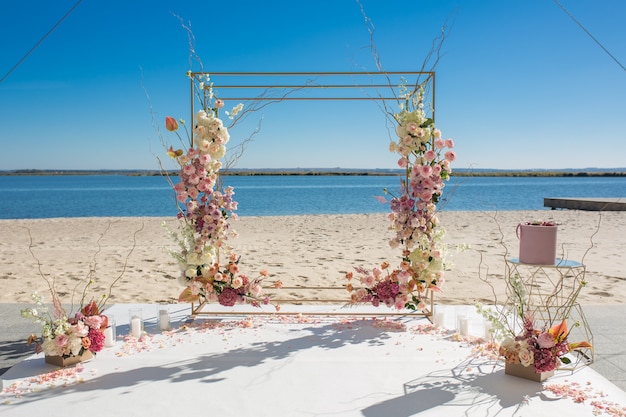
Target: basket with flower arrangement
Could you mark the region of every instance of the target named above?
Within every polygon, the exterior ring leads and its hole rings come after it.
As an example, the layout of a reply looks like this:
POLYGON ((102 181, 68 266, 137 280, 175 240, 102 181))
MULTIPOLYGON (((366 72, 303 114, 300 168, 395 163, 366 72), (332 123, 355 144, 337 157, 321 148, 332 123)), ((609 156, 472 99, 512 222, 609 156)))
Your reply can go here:
MULTIPOLYGON (((29 250, 38 266, 39 274, 47 284, 50 291, 52 308, 50 309, 43 296, 36 292, 30 294, 35 306, 21 310, 21 316, 42 326, 41 335, 30 335, 27 344, 34 344, 36 353, 44 353, 46 362, 58 366, 67 366, 92 359, 95 354, 103 349, 105 341, 104 331, 109 325, 107 314, 103 314, 107 301, 112 297, 112 290, 115 285, 124 275, 129 257, 135 249, 136 236, 143 228, 143 224, 140 229, 134 232, 133 239, 133 245, 127 255, 121 272, 111 283, 107 292, 100 297, 98 301, 88 297, 91 288, 95 283, 95 267, 91 267, 89 273, 75 286, 76 290, 80 284, 84 283, 78 308, 71 314, 64 306, 58 292, 55 287, 54 280, 49 278, 42 272, 41 263, 33 250, 33 242, 30 230, 26 229, 30 238, 29 250)), ((100 240, 106 231, 98 238, 96 255, 101 251, 100 240)), ((95 263, 95 254, 93 261, 95 263)))
POLYGON ((549 328, 547 326, 536 328, 533 318, 529 313, 523 317, 523 331, 515 337, 509 336, 500 343, 498 354, 506 360, 505 373, 539 381, 542 381, 553 374, 556 369, 562 364, 570 364, 571 360, 566 354, 584 348, 592 348, 591 344, 586 341, 571 343, 567 340, 569 333, 566 319, 549 328))
POLYGON ((103 349, 105 337, 103 331, 108 325, 108 319, 106 315, 100 314, 97 304, 93 301, 83 307, 73 315, 68 315, 56 298, 53 312, 50 312, 44 303, 44 299, 37 293, 33 293, 32 297, 37 307, 24 309, 21 313, 22 317, 30 319, 42 326, 42 332, 40 337, 31 335, 28 340, 29 344, 34 343, 36 353, 44 352, 46 362, 58 366, 66 366, 91 359, 95 353, 103 349))

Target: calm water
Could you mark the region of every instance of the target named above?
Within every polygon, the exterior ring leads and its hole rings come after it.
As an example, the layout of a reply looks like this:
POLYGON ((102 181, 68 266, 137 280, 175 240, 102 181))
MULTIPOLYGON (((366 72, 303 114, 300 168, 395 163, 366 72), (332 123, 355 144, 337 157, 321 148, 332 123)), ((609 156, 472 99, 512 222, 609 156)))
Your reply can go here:
MULTIPOLYGON (((121 176, 104 175, 100 176, 0 176, 0 219, 112 216, 126 217, 143 216, 175 216, 176 210, 173 193, 165 177, 121 176)), ((374 196, 382 196, 384 187, 397 192, 399 182, 398 177, 370 176, 225 176, 224 183, 235 187, 235 200, 239 202, 238 215, 245 216, 320 214, 342 214, 388 212, 388 206, 377 201, 374 196)), ((440 209, 453 211, 502 210, 542 210, 544 197, 626 197, 626 178, 606 177, 591 178, 587 177, 454 177, 447 183, 440 209)))

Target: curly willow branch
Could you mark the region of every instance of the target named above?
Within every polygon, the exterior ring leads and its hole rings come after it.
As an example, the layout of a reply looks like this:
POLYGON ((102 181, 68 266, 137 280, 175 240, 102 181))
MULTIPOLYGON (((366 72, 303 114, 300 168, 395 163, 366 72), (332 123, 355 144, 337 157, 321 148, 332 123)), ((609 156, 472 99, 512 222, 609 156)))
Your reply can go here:
POLYGON ((140 228, 136 230, 133 234, 133 243, 131 249, 127 254, 125 258, 122 270, 115 280, 111 284, 109 287, 108 294, 104 298, 102 303, 99 307, 99 310, 102 310, 110 298, 112 294, 112 290, 116 283, 122 278, 125 273, 128 266, 128 261, 131 255, 136 248, 137 244, 137 235, 143 230, 146 224, 143 221, 140 228))

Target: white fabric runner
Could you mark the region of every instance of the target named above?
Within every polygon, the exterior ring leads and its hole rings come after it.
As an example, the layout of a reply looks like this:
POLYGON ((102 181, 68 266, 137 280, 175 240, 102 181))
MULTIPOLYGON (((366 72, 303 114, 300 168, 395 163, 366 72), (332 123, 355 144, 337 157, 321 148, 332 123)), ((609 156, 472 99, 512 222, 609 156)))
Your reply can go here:
MULTIPOLYGON (((188 305, 169 305, 174 326, 172 331, 160 332, 156 323, 157 305, 142 305, 147 335, 138 341, 124 336, 128 334, 128 310, 134 305, 115 305, 107 312, 116 318, 118 339, 114 347, 104 349, 90 362, 63 371, 45 363, 42 355, 35 355, 21 362, 2 375, 4 390, 0 397, 0 416, 50 415, 55 416, 165 416, 186 413, 219 416, 364 416, 368 417, 441 416, 592 416, 602 407, 623 408, 626 404, 626 394, 590 368, 570 372, 560 371, 543 384, 505 375, 502 363, 485 353, 487 344, 478 342, 475 337, 458 337, 435 328, 423 317, 315 316, 310 315, 201 317, 185 325, 190 309, 188 305)), ((336 306, 299 306, 303 313, 346 311, 336 306)), ((482 323, 476 315, 471 321, 470 333, 482 336, 482 323)), ((347 311, 353 313, 369 311, 355 308, 347 311)))

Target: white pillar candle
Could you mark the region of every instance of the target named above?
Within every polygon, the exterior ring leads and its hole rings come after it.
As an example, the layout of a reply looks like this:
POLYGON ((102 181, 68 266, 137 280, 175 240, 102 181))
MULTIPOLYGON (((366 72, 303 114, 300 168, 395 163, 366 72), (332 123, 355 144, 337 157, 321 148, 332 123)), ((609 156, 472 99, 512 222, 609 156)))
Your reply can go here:
POLYGON ((133 317, 131 320, 130 326, 131 330, 131 335, 134 337, 139 338, 141 335, 141 319, 138 317, 133 317))
POLYGON ((469 333, 469 322, 467 318, 468 317, 461 317, 459 320, 459 330, 461 335, 463 336, 467 336, 469 333))
POLYGON ((492 335, 491 331, 492 327, 491 323, 489 321, 485 320, 484 323, 484 339, 487 341, 492 341, 492 335))
POLYGON ((114 346, 115 342, 113 334, 113 331, 111 326, 110 326, 106 328, 105 329, 103 333, 105 338, 104 341, 104 346, 106 347, 110 347, 114 346))
POLYGON ((168 310, 162 308, 159 312, 159 328, 162 330, 167 330, 170 328, 169 315, 168 310))
POLYGON ((442 328, 445 327, 445 312, 443 311, 435 311, 434 322, 435 326, 442 328))

